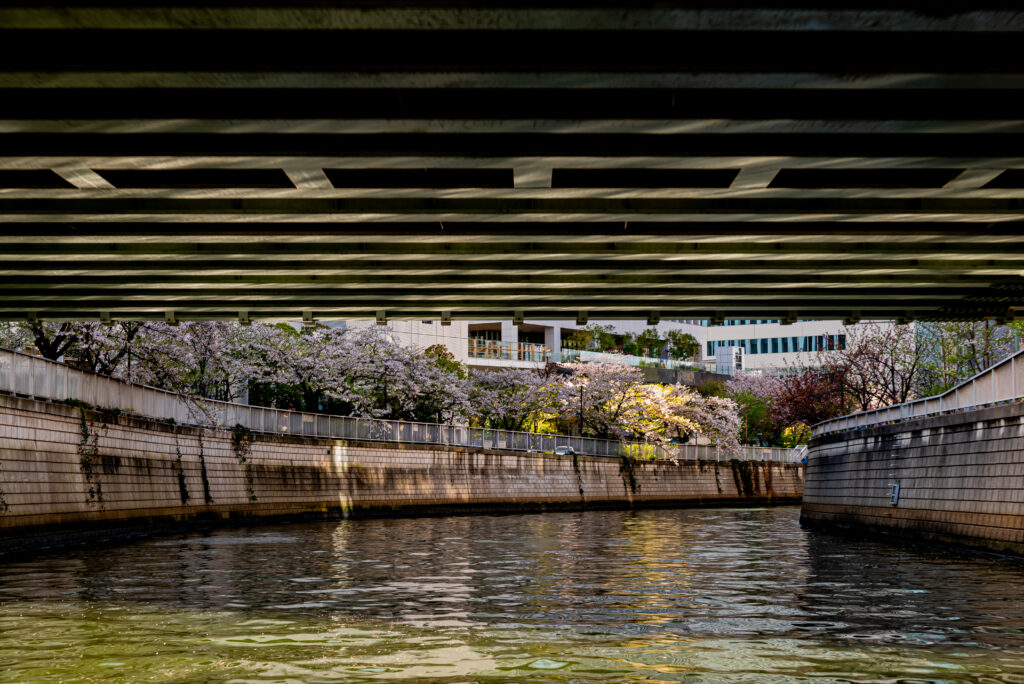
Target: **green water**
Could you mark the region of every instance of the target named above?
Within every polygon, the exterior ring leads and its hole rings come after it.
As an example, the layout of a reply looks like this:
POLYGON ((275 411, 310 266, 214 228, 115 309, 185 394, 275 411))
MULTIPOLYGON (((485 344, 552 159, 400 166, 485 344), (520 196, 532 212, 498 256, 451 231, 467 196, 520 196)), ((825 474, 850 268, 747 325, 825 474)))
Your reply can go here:
POLYGON ((396 680, 431 682, 923 681, 1024 682, 1024 566, 1014 561, 839 538, 800 529, 795 508, 778 509, 647 511, 349 521, 268 526, 147 539, 130 544, 0 560, 0 681, 316 682, 396 680))

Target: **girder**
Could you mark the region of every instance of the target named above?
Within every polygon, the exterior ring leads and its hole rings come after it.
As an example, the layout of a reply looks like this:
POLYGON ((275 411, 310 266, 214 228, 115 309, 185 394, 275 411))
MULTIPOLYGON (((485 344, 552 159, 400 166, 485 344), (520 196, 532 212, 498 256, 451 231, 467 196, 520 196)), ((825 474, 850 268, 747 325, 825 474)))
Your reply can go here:
POLYGON ((0 10, 0 318, 247 318, 379 316, 562 317, 586 310, 591 317, 735 318, 1012 318, 1024 296, 1024 124, 1017 102, 1024 93, 1023 19, 1012 3, 898 2, 828 9, 763 7, 743 1, 696 9, 691 3, 511 2, 502 7, 466 2, 222 2, 186 6, 39 2, 0 10))

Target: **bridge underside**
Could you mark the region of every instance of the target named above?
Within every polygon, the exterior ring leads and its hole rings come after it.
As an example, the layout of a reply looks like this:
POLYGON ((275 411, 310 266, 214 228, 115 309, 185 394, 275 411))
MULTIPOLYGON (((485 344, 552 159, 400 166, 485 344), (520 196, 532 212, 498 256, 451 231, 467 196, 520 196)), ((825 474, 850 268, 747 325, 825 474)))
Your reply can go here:
POLYGON ((756 9, 745 3, 700 10, 669 2, 643 9, 611 3, 547 3, 542 7, 445 7, 423 0, 368 9, 320 3, 124 8, 47 5, 0 7, 0 319, 94 318, 355 317, 526 317, 776 318, 1011 319, 1024 297, 1024 120, 1018 104, 1024 90, 1023 17, 1012 9, 944 3, 940 13, 904 1, 883 9, 756 9))

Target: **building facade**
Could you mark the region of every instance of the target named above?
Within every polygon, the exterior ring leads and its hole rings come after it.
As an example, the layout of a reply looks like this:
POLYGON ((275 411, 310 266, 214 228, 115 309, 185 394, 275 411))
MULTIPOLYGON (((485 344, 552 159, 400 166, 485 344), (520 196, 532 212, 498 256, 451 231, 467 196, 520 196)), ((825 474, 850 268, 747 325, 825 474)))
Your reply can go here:
MULTIPOLYGON (((821 352, 844 349, 852 327, 837 321, 799 321, 786 325, 778 320, 727 320, 715 325, 705 320, 664 320, 651 327, 641 320, 591 320, 584 324, 572 319, 526 319, 517 324, 510 319, 499 320, 454 320, 446 325, 437 320, 388 320, 387 328, 395 340, 403 345, 424 348, 438 344, 445 346, 459 362, 475 368, 513 367, 524 368, 542 368, 547 362, 588 361, 620 361, 634 365, 723 372, 730 374, 737 371, 735 364, 717 369, 715 360, 726 357, 743 359, 741 372, 752 374, 769 374, 818 365, 816 360, 821 352), (673 330, 693 335, 701 350, 696 363, 676 362, 663 353, 661 357, 655 358, 582 351, 568 347, 566 343, 576 331, 583 329, 588 324, 611 326, 616 334, 638 334, 653 327, 662 339, 673 330)), ((351 327, 375 326, 374 320, 338 321, 331 325, 351 327)))

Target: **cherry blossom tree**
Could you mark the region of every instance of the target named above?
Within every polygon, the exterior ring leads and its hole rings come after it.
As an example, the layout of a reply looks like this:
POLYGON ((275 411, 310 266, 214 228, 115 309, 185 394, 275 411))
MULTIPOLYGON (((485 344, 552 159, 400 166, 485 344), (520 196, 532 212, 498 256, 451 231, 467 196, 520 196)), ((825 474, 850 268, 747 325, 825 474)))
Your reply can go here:
POLYGON ((523 369, 504 368, 473 371, 471 377, 470 399, 474 414, 485 424, 498 429, 522 431, 539 412, 551 405, 554 384, 536 372, 523 369))
POLYGON ((144 323, 127 321, 111 324, 83 321, 66 322, 43 322, 17 324, 23 333, 20 337, 23 343, 27 337, 43 357, 52 360, 63 360, 69 365, 82 370, 108 375, 116 375, 128 358, 136 337, 143 330, 144 323))
POLYGON ((627 436, 636 424, 634 413, 637 409, 637 390, 644 382, 644 375, 640 369, 622 364, 600 363, 569 363, 562 366, 572 374, 557 385, 557 395, 564 413, 568 416, 575 417, 581 433, 589 431, 592 435, 601 438, 621 438, 627 436))
POLYGON ((339 372, 333 392, 352 403, 352 415, 377 418, 451 423, 467 414, 469 406, 469 382, 447 359, 435 354, 429 356, 422 352, 400 346, 384 332, 373 328, 348 332, 347 337, 349 358, 339 372))
POLYGON ((23 352, 35 346, 33 338, 26 325, 13 322, 0 322, 0 347, 23 352))
POLYGON ((237 324, 224 322, 183 322, 177 325, 153 322, 146 324, 131 350, 130 361, 123 369, 121 375, 129 380, 192 396, 229 401, 237 399, 242 393, 249 378, 256 372, 252 358, 241 339, 240 328, 237 324))
POLYGON ((643 404, 650 426, 644 435, 648 440, 662 443, 670 451, 673 443, 685 443, 701 437, 730 451, 738 450, 738 434, 740 426, 736 403, 730 399, 713 396, 705 396, 684 385, 644 385, 643 394, 650 399, 643 404))
POLYGON ((911 399, 916 390, 926 348, 918 339, 914 326, 869 322, 848 330, 846 349, 827 352, 820 356, 823 378, 838 380, 844 392, 857 410, 867 410, 881 406, 903 403, 911 399))
POLYGON ((361 360, 357 342, 349 331, 320 325, 298 328, 287 323, 272 325, 254 323, 238 336, 239 354, 248 357, 252 363, 250 371, 254 380, 279 384, 294 387, 301 400, 301 409, 311 412, 318 412, 324 399, 329 395, 353 405, 357 402, 351 379, 357 372, 361 360))
POLYGON ((773 403, 777 417, 782 426, 796 428, 801 434, 797 437, 805 437, 809 435, 809 427, 817 423, 846 413, 848 405, 842 379, 829 369, 807 369, 784 378, 774 396, 773 403))

